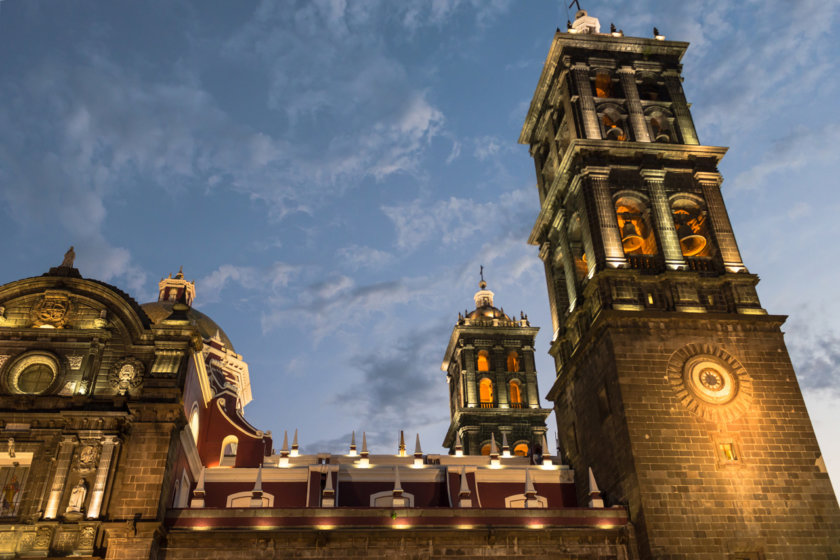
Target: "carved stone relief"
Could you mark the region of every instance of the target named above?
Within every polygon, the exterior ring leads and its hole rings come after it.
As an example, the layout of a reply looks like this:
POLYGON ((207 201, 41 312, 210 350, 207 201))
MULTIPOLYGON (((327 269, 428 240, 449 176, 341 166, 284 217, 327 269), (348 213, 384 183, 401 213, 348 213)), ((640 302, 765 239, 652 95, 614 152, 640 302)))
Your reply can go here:
POLYGON ((69 366, 71 370, 77 370, 81 368, 84 356, 80 355, 68 355, 67 358, 69 366))
POLYGON ((63 328, 72 315, 72 308, 71 301, 68 295, 64 292, 52 290, 48 290, 37 304, 33 306, 30 312, 30 318, 34 327, 50 326, 56 328, 63 328))
POLYGON ((97 467, 99 458, 101 451, 101 446, 96 442, 87 441, 89 442, 83 442, 79 450, 75 467, 80 473, 89 473, 94 471, 97 467))
POLYGON ((144 371, 143 363, 133 358, 125 358, 116 362, 112 368, 109 377, 109 382, 114 390, 120 395, 124 395, 128 390, 137 388, 141 384, 144 371))

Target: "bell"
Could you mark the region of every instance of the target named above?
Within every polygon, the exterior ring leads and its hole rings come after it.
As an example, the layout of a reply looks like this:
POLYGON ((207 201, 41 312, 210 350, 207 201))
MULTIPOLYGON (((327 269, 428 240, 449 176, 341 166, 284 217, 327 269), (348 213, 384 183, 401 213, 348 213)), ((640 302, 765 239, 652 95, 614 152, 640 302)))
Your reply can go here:
POLYGON ((635 225, 631 220, 625 220, 622 230, 622 242, 625 253, 631 253, 640 249, 643 244, 643 239, 639 234, 635 225))
POLYGON ((671 142, 671 138, 668 134, 664 132, 661 132, 655 136, 655 142, 662 143, 669 143, 671 142))
POLYGON ((682 252, 684 256, 694 256, 702 252, 708 242, 704 236, 694 233, 690 226, 684 223, 677 226, 677 232, 682 252))

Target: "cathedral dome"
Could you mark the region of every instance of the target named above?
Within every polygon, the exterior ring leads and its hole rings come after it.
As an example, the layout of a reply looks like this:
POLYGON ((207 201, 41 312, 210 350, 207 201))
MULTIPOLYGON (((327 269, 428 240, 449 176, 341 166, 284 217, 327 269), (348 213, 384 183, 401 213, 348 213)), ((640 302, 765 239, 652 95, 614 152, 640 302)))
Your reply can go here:
MULTIPOLYGON (((186 313, 188 319, 194 324, 203 338, 211 338, 218 334, 218 338, 222 341, 229 350, 235 351, 234 347, 227 335, 215 321, 205 314, 193 308, 190 308, 186 313)), ((153 324, 158 324, 169 316, 173 311, 174 301, 160 301, 145 303, 140 306, 147 315, 153 324)))

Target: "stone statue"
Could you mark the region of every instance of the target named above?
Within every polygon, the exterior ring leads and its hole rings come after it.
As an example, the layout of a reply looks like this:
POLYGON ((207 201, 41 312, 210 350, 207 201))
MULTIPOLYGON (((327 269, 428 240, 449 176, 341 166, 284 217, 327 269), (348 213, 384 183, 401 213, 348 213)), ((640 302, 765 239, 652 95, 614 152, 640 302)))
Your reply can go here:
POLYGON ((64 258, 59 268, 73 268, 74 263, 75 255, 74 247, 72 245, 66 253, 65 252, 64 258))
POLYGON ((82 511, 84 507, 84 504, 87 492, 87 486, 84 479, 80 479, 72 491, 66 512, 71 513, 73 512, 78 513, 82 511))

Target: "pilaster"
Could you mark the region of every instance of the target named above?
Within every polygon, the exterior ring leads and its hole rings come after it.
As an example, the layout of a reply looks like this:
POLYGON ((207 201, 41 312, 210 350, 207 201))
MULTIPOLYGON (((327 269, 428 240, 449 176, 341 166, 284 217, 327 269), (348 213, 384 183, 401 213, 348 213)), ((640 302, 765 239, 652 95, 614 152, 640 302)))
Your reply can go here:
POLYGON ((103 436, 102 441, 102 447, 96 475, 87 515, 88 519, 94 519, 99 517, 109 475, 111 463, 115 448, 118 443, 117 436, 103 436))
POLYGON ((587 139, 601 139, 601 133, 594 101, 589 75, 589 67, 583 64, 578 63, 571 67, 579 97, 579 104, 584 131, 587 139))
POLYGON ((644 115, 635 79, 635 70, 629 66, 625 66, 620 68, 617 72, 624 92, 630 119, 634 134, 635 140, 639 142, 649 142, 651 141, 644 115))
POLYGON ((681 80, 679 73, 673 70, 666 71, 662 74, 665 84, 672 102, 672 109, 682 136, 683 144, 690 145, 698 145, 699 141, 682 87, 681 80))
POLYGON ((673 270, 684 269, 686 265, 682 252, 673 219, 671 208, 666 194, 664 185, 665 171, 658 169, 641 169, 641 175, 648 189, 657 230, 666 267, 673 270))
POLYGON ((603 253, 604 263, 608 268, 620 268, 626 266, 626 261, 614 205, 609 191, 609 167, 595 167, 589 166, 583 170, 586 183, 584 191, 584 197, 589 199, 587 206, 594 210, 595 215, 594 226, 598 228, 600 234, 592 238, 597 239, 603 253))
POLYGON ((730 272, 742 272, 746 270, 741 257, 720 189, 722 179, 719 173, 713 172, 698 172, 694 173, 695 180, 701 185, 707 206, 707 210, 725 268, 730 272))
POLYGON ((57 515, 64 489, 74 449, 78 442, 78 438, 74 435, 67 435, 62 437, 59 447, 56 463, 56 468, 46 508, 43 517, 46 519, 55 519, 57 515))

